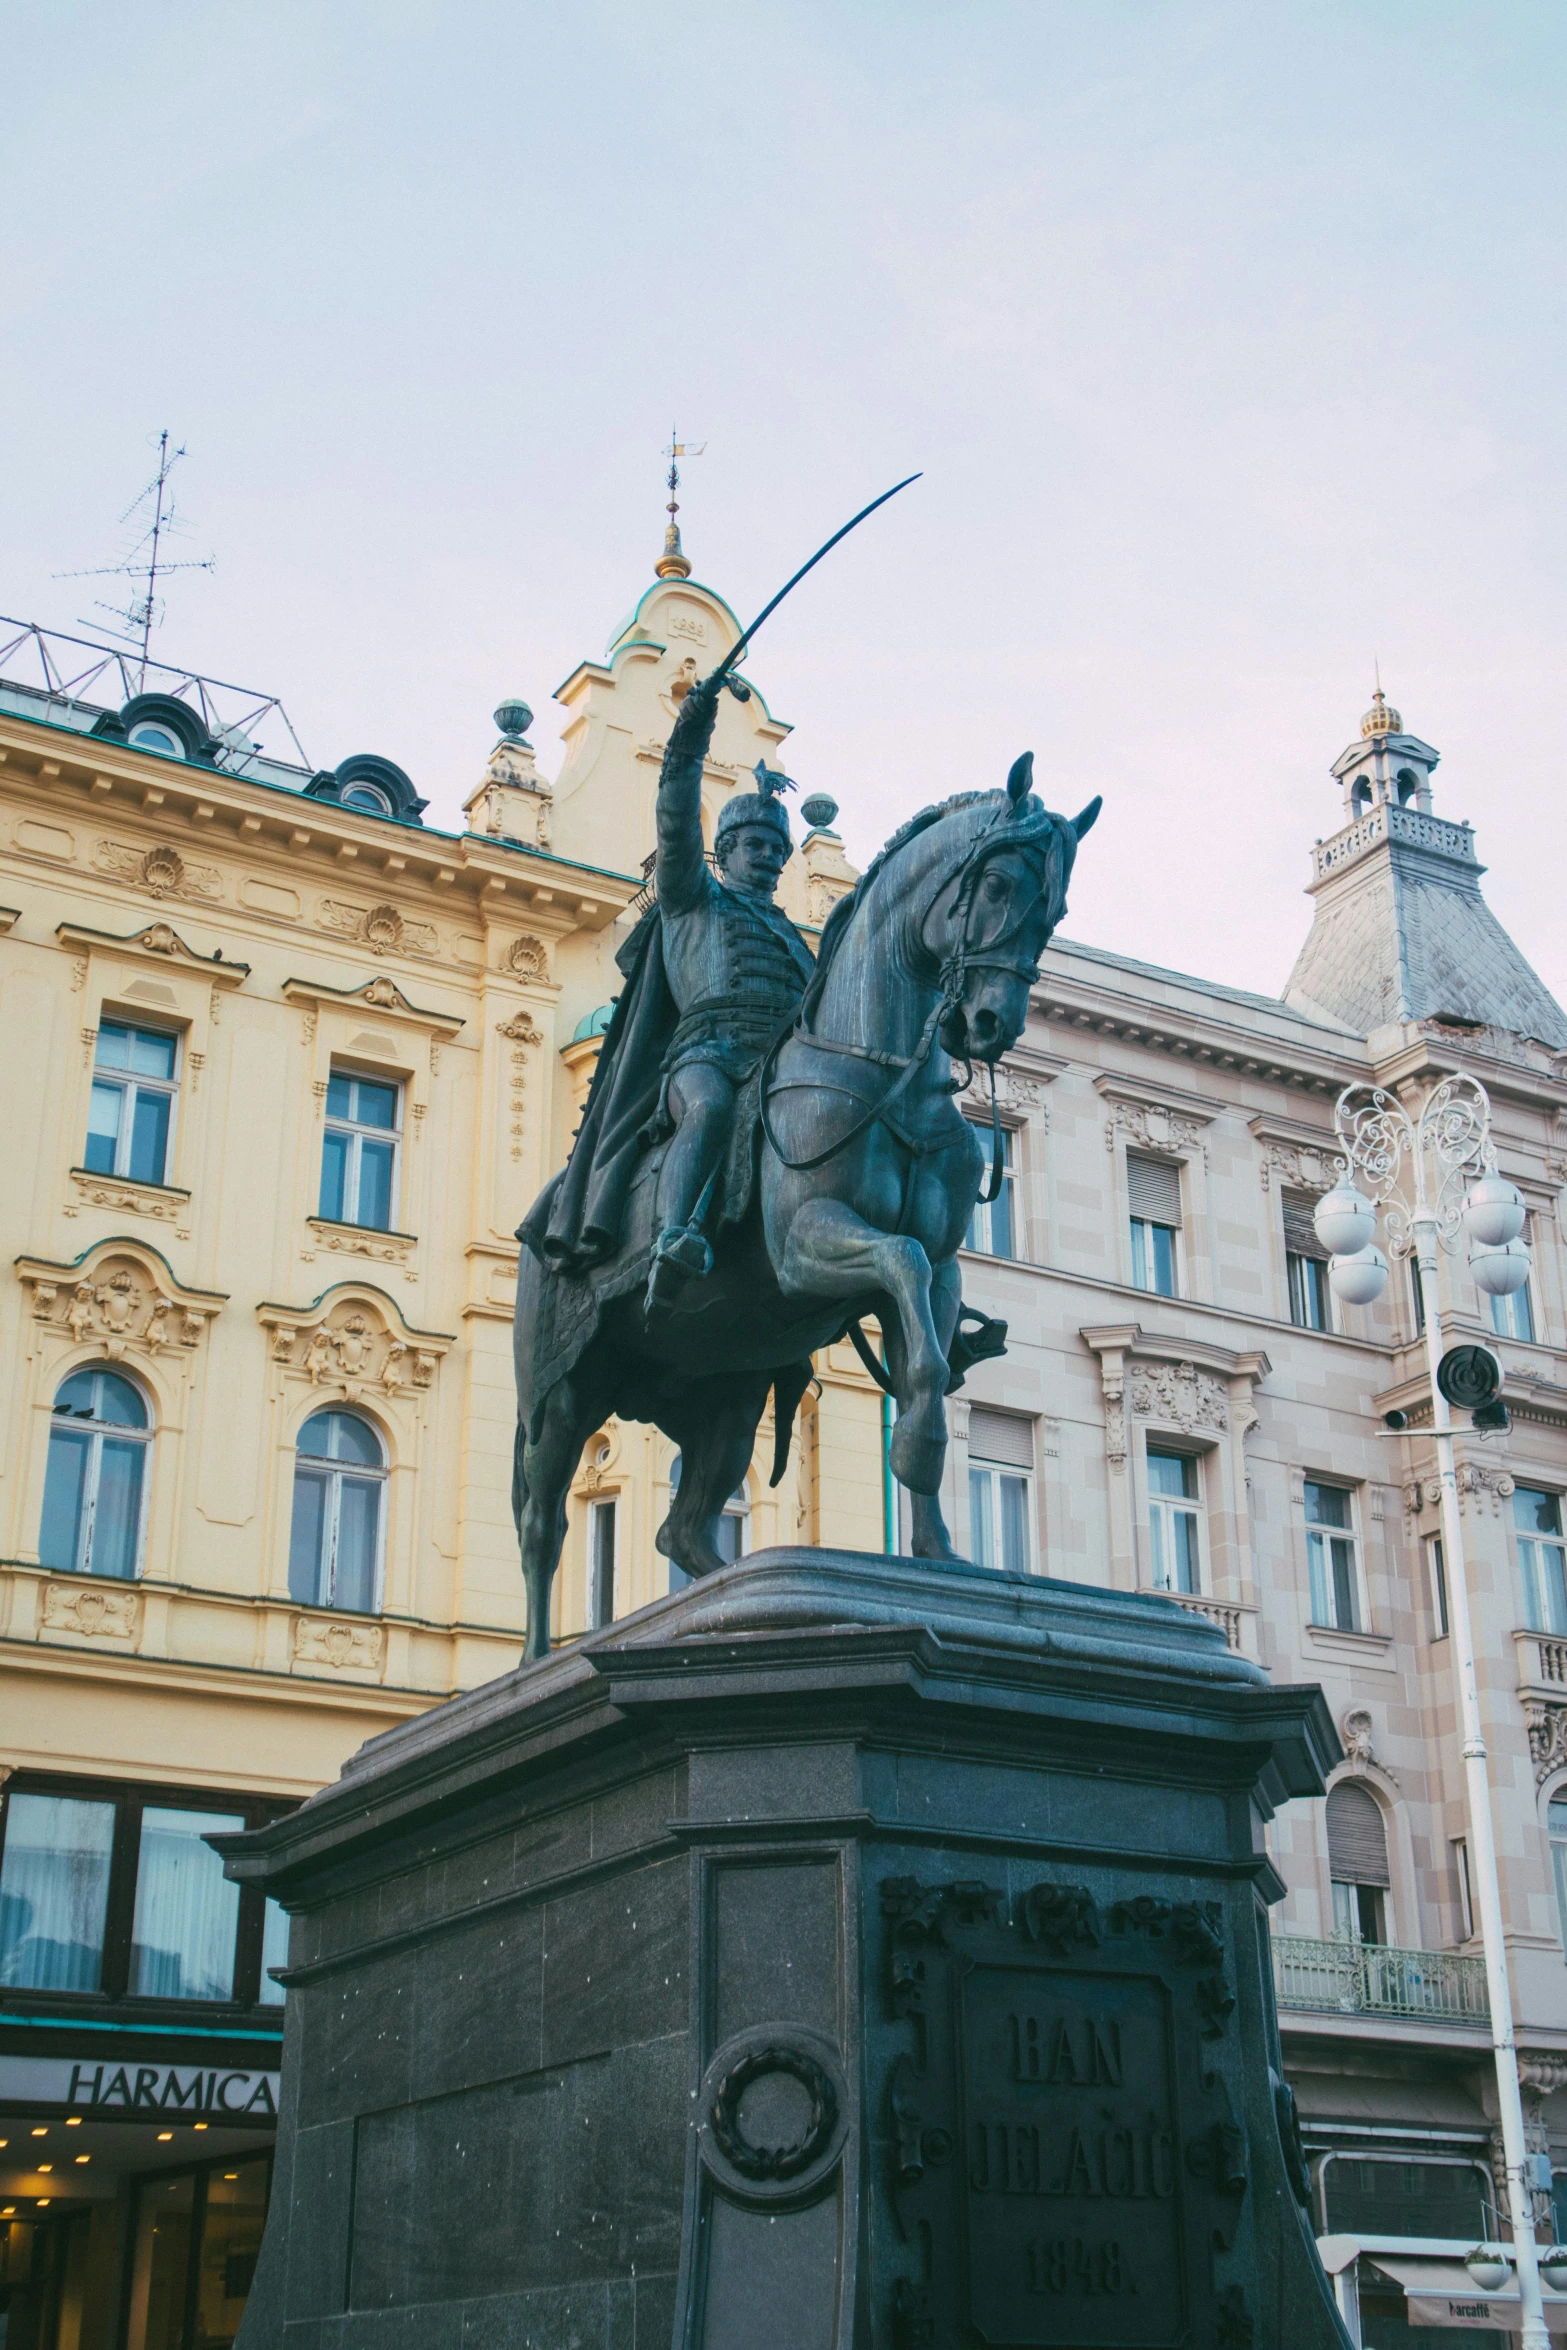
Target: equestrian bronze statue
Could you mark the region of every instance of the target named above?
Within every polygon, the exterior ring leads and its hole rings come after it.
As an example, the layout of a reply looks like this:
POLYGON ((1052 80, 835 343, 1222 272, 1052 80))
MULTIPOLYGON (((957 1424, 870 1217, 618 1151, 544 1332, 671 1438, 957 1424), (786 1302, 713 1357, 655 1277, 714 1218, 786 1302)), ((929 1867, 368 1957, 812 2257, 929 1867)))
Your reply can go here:
POLYGON ((910 1495, 914 1555, 956 1559, 937 1499, 947 1446, 944 1399, 978 1356, 1001 1351, 1001 1324, 963 1332, 958 1252, 985 1175, 981 1135, 956 1107, 953 1062, 996 1061, 1021 1035, 1042 952, 1062 915, 1077 845, 1100 811, 1097 798, 1073 821, 1047 811, 1031 790, 1031 753, 1016 761, 1004 791, 961 793, 905 823, 827 920, 815 964, 771 896, 789 848, 787 817, 772 786, 728 803, 713 876, 703 861, 696 790, 724 679, 715 673, 685 696, 664 754, 658 808, 657 898, 617 958, 625 976, 571 1157, 524 1220, 515 1337, 519 1413, 513 1491, 528 1601, 527 1657, 547 1655, 549 1594, 565 1534, 567 1494, 585 1441, 610 1416, 655 1422, 682 1450, 682 1475, 656 1546, 693 1577, 720 1568, 719 1517, 747 1470, 769 1390, 774 1398, 776 1484, 787 1460, 794 1416, 818 1349, 877 1320, 897 1411, 890 1467, 910 1495))

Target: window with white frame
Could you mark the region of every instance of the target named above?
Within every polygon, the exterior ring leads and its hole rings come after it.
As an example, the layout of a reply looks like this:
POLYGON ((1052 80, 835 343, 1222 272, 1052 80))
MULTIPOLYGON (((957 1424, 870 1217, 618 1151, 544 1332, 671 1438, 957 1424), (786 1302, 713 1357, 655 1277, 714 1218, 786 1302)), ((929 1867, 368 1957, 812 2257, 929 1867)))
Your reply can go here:
POLYGON ((1029 1573, 1033 1567, 1032 1509, 1032 1475, 1034 1464, 1033 1421, 1021 1415, 977 1405, 971 1407, 968 1444, 971 1552, 975 1563, 1013 1573, 1029 1573))
POLYGON ((1387 1942, 1387 1898, 1390 1881, 1385 1821, 1380 1806, 1365 1787, 1346 1779, 1330 1789, 1325 1806, 1330 1878, 1332 1883, 1335 1934, 1360 1942, 1380 1944, 1387 1942))
POLYGON ((1432 1627, 1431 1638, 1435 1640, 1446 1639, 1449 1629, 1445 1564, 1442 1541, 1438 1535, 1426 1539, 1425 1549, 1432 1627))
POLYGON ((179 1039, 174 1033, 105 1019, 98 1029, 84 1161, 87 1171, 158 1185, 167 1181, 178 1073, 179 1039))
POLYGON ((1180 1166, 1174 1162, 1130 1151, 1126 1155, 1133 1286, 1171 1297, 1179 1293, 1179 1236, 1182 1222, 1180 1166))
MULTIPOLYGON (((994 1202, 981 1197, 973 1209, 964 1245, 973 1252, 1009 1259, 1018 1257, 1020 1233, 1017 1209, 1015 1139, 1012 1129, 1001 1128, 1003 1171, 1000 1189, 994 1202)), ((987 1164, 981 1192, 989 1191, 992 1175, 993 1136, 987 1128, 981 1134, 987 1164)))
MULTIPOLYGON (((1508 1295, 1490 1295, 1488 1301, 1493 1328, 1499 1335, 1532 1343, 1535 1338, 1535 1322, 1531 1299, 1531 1283, 1527 1278, 1521 1287, 1508 1295)), ((1531 1238, 1527 1223, 1520 1237, 1527 1245, 1531 1238)))
POLYGON ((1451 1839, 1460 1939, 1467 1941, 1475 1934, 1475 1916, 1467 1837, 1451 1839))
POLYGON ((102 1368, 85 1368, 70 1375, 58 1389, 52 1410, 39 1545, 40 1562, 47 1567, 127 1580, 137 1576, 141 1553, 150 1426, 146 1402, 138 1389, 125 1377, 102 1368))
POLYGON ((612 1623, 615 1615, 615 1582, 618 1502, 616 1496, 597 1498, 590 1503, 588 1513, 588 1629, 599 1629, 612 1623))
POLYGON ((303 1603, 369 1614, 378 1610, 387 1475, 385 1451, 377 1431, 355 1413, 323 1410, 309 1417, 297 1438, 289 1566, 289 1594, 303 1603))
POLYGON ((1567 1635, 1567 1545, 1564 1541, 1561 1497, 1558 1493, 1519 1485, 1513 1495, 1514 1525, 1524 1586, 1527 1624, 1531 1630, 1567 1635))
POLYGON ((349 1071, 333 1070, 328 1082, 319 1215, 326 1220, 388 1230, 394 1221, 402 1087, 386 1080, 361 1077, 349 1071))
POLYGON ((1315 1199, 1310 1193, 1285 1191, 1282 1200, 1290 1320, 1299 1327, 1321 1331, 1333 1330, 1331 1290, 1328 1279, 1328 1254, 1316 1236, 1313 1218, 1315 1199))
POLYGON ((1201 1587, 1199 1463, 1190 1455, 1149 1445, 1146 1454, 1148 1486, 1151 1580, 1155 1589, 1176 1593, 1198 1593, 1201 1587))
POLYGON ((1303 1484, 1312 1622, 1318 1626, 1353 1631, 1362 1629, 1357 1555, 1351 1492, 1344 1487, 1309 1479, 1303 1484))
POLYGON ((1558 1932, 1567 1951, 1567 1788, 1558 1788, 1547 1805, 1547 1823, 1552 1875, 1558 1913, 1558 1932))

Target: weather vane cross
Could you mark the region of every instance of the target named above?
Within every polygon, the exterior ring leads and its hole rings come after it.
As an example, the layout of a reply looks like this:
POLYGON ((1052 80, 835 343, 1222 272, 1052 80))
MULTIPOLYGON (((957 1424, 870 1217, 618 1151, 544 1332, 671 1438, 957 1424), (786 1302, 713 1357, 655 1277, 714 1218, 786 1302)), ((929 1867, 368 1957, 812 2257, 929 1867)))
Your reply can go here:
POLYGON ((670 443, 663 453, 669 460, 667 483, 669 494, 667 510, 669 518, 663 554, 655 568, 659 577, 689 577, 690 565, 683 553, 677 519, 679 509, 677 493, 680 482, 679 461, 682 457, 694 457, 703 454, 708 443, 680 442, 676 426, 672 426, 670 443))

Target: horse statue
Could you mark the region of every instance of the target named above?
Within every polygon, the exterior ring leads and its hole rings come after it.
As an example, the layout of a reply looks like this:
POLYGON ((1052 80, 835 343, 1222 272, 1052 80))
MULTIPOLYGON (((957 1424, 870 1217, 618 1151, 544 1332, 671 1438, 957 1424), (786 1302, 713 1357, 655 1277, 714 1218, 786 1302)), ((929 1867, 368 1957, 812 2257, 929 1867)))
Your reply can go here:
POLYGON ((805 994, 740 1094, 718 1199, 711 1179, 696 1212, 716 1227, 710 1271, 654 1306, 661 1148, 594 1112, 612 1047, 623 1061, 638 1049, 630 986, 619 999, 574 1149, 616 1150, 632 1163, 616 1225, 586 1267, 550 1257, 547 1211, 573 1172, 554 1178, 524 1224, 515 1330, 518 1415, 512 1489, 529 1613, 525 1659, 549 1654, 549 1598, 566 1531, 566 1500, 585 1440, 611 1416, 653 1422, 681 1448, 682 1474, 656 1547, 693 1577, 720 1569, 720 1513, 747 1470, 770 1390, 774 1398, 776 1486, 816 1351, 848 1334, 897 1402, 890 1468, 910 1495, 914 1555, 958 1563, 938 1500, 947 1444, 944 1400, 975 1360, 1004 1351, 1005 1326, 963 1308, 957 1255, 985 1176, 981 1135, 956 1106, 953 1061, 990 1063, 995 1186, 1001 1177, 993 1066, 1021 1035, 1043 952, 1061 918, 1077 847, 1100 811, 1097 797, 1073 820, 1049 812, 1032 792, 1032 754, 1023 755, 1001 791, 961 792, 904 823, 829 917, 805 994), (859 1327, 866 1315, 881 1325, 885 1372, 859 1327))

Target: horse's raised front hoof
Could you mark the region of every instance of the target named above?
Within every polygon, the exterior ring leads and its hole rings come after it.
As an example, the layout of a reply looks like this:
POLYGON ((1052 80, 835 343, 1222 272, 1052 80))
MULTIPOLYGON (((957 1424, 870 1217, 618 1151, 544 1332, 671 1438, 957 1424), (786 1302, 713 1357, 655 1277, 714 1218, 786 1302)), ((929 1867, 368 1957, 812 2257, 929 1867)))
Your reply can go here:
POLYGON ((935 1494, 940 1488, 947 1450, 945 1439, 920 1435, 912 1418, 899 1419, 893 1433, 890 1446, 890 1462, 895 1478, 912 1494, 935 1494))

